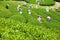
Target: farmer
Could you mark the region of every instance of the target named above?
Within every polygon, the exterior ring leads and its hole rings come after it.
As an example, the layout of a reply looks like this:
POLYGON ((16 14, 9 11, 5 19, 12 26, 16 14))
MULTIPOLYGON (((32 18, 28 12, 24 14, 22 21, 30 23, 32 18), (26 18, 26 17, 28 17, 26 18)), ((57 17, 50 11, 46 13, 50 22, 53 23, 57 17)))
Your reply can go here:
POLYGON ((29 7, 32 8, 33 6, 34 5, 30 4, 29 7))
POLYGON ((20 5, 18 5, 17 10, 20 11, 21 9, 20 5))
POLYGON ((36 1, 38 4, 39 5, 40 4, 40 0, 36 0, 36 1))
POLYGON ((21 15, 22 13, 22 9, 20 5, 19 4, 17 8, 20 13, 21 15))
POLYGON ((58 12, 58 6, 56 6, 56 12, 58 12))
POLYGON ((10 8, 9 7, 8 3, 7 5, 6 3, 6 9, 10 8))
POLYGON ((26 7, 26 2, 22 5, 25 7, 26 7))
POLYGON ((41 23, 41 16, 37 16, 37 20, 41 23))
POLYGON ((51 17, 49 16, 47 16, 47 21, 50 22, 51 21, 51 17))
POLYGON ((52 6, 50 10, 54 11, 54 6, 53 8, 52 6))
POLYGON ((31 11, 29 6, 28 10, 28 14, 31 14, 31 11))
POLYGON ((46 12, 49 12, 49 7, 46 7, 46 12))

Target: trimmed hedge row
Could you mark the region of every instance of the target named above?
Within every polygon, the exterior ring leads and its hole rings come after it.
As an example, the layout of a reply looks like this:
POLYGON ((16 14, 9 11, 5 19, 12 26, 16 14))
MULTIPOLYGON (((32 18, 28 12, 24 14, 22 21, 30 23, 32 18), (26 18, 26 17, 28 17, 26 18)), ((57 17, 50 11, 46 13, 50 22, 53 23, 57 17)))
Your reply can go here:
MULTIPOLYGON (((40 0, 40 5, 45 6, 50 6, 55 4, 54 0, 40 0)), ((11 0, 13 1, 27 1, 25 2, 30 3, 37 4, 36 0, 11 0)), ((6 1, 11 1, 9 0, 5 0, 6 1)), ((5 1, 3 0, 1 0, 0 1, 5 1)))
POLYGON ((55 4, 54 0, 46 0, 42 1, 42 0, 40 1, 40 5, 46 6, 50 6, 55 4))
MULTIPOLYGON (((54 5, 55 4, 54 0, 40 0, 40 5, 49 6, 54 5)), ((30 3, 34 3, 37 4, 36 0, 26 0, 26 2, 30 3)))
POLYGON ((58 31, 52 31, 52 29, 48 29, 40 26, 34 26, 29 24, 21 23, 17 21, 12 20, 10 19, 0 18, 0 40, 59 40, 59 33, 56 32, 58 31))

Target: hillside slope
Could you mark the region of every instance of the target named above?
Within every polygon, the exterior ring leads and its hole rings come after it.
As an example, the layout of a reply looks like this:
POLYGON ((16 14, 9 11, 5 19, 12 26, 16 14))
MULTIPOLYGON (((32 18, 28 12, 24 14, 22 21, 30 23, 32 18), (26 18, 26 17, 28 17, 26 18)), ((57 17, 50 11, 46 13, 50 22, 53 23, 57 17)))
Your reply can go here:
POLYGON ((0 39, 3 40, 60 40, 60 35, 59 37, 60 33, 60 13, 59 15, 60 12, 57 12, 50 10, 50 12, 46 12, 44 8, 39 8, 35 9, 37 8, 32 8, 31 10, 32 14, 29 15, 27 12, 27 8, 28 8, 29 4, 27 4, 27 7, 25 7, 24 7, 22 2, 6 2, 0 1, 0 39), (20 5, 22 6, 23 14, 20 14, 17 10, 17 6, 20 5), (42 23, 41 23, 37 21, 37 16, 40 15, 42 16, 42 23), (51 16, 51 22, 47 22, 46 19, 46 18, 48 15, 51 16), (5 7, 6 4, 9 4, 9 8, 8 11, 5 7), (37 12, 37 10, 38 10, 38 11, 37 12))

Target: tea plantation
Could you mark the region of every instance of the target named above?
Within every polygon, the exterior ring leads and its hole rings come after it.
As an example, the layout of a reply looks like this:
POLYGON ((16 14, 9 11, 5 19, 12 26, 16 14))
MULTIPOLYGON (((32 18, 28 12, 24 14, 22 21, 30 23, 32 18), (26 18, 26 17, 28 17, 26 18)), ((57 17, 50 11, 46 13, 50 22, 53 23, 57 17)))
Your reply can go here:
MULTIPOLYGON (((59 12, 54 11, 50 9, 50 11, 48 12, 46 12, 45 8, 41 8, 39 5, 39 8, 31 8, 31 14, 28 14, 27 11, 28 7, 30 4, 30 3, 34 3, 34 0, 31 1, 27 0, 25 1, 30 2, 26 4, 28 5, 26 7, 23 6, 23 4, 24 2, 19 1, 21 2, 16 1, 18 2, 14 1, 0 1, 0 40, 60 40, 60 9, 59 7, 59 12), (22 6, 22 10, 23 12, 21 15, 20 12, 17 11, 17 6, 20 5, 22 6), (38 20, 37 22, 37 16, 40 15, 42 16, 42 22, 41 24, 38 20), (48 22, 46 19, 46 18, 49 14, 51 17, 51 22, 48 22), (6 9, 5 6, 7 4, 9 4, 9 9, 6 9)), ((47 4, 49 4, 50 6, 51 3, 54 4, 54 2, 55 1, 51 0, 49 1, 54 1, 50 3, 47 3, 47 0, 46 3, 47 4)), ((41 4, 45 4, 45 3, 42 2, 41 4)))

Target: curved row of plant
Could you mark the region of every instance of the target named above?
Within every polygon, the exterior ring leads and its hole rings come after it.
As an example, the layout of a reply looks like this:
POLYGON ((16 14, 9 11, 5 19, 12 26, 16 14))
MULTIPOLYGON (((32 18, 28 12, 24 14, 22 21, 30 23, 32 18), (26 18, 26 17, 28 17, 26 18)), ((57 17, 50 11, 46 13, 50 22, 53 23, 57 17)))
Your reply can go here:
POLYGON ((31 9, 32 14, 30 15, 27 13, 27 7, 25 8, 22 5, 23 13, 22 15, 17 11, 17 7, 18 5, 17 5, 18 3, 15 4, 15 3, 11 2, 9 3, 9 2, 5 2, 3 3, 2 1, 0 8, 1 8, 1 11, 0 11, 0 17, 3 17, 3 18, 9 18, 9 19, 13 19, 17 21, 19 21, 24 23, 29 23, 33 25, 37 25, 37 26, 39 25, 39 26, 43 26, 44 25, 45 26, 45 25, 49 25, 45 27, 51 28, 53 27, 53 28, 56 28, 59 31, 60 29, 59 29, 60 27, 59 27, 60 26, 59 24, 60 24, 59 20, 60 21, 59 15, 60 16, 60 14, 59 14, 60 12, 58 14, 56 12, 53 11, 50 11, 50 12, 46 12, 45 9, 39 8, 38 9, 35 9, 35 8, 31 9), (42 23, 40 23, 37 21, 37 17, 38 15, 42 16, 42 23), (49 23, 46 21, 46 18, 48 15, 51 16, 52 19, 51 19, 51 22, 49 23), (8 3, 10 6, 9 6, 9 9, 7 10, 4 8, 4 5, 7 3, 8 3), (13 3, 12 5, 11 3, 13 3), (52 24, 54 24, 53 26, 52 24), (37 10, 39 10, 37 11, 37 10), (52 15, 52 14, 54 14, 52 15), (35 19, 33 20, 33 19, 35 19), (14 6, 13 6, 14 5, 14 6), (58 18, 59 18, 59 19, 58 18), (56 24, 56 25, 55 25, 56 24))
MULTIPOLYGON (((50 6, 55 4, 55 1, 53 0, 39 0, 40 5, 45 6, 50 6)), ((0 0, 1 1, 26 1, 27 3, 38 4, 36 1, 37 0, 0 0)))
MULTIPOLYGON (((45 6, 50 6, 55 4, 55 1, 53 0, 39 0, 40 5, 45 6)), ((26 2, 35 4, 39 4, 35 1, 37 0, 26 0, 26 2)))
POLYGON ((19 21, 15 21, 10 19, 0 18, 0 40, 59 40, 59 33, 56 32, 58 31, 52 31, 52 29, 48 29, 44 27, 44 28, 40 26, 35 26, 30 24, 20 23, 19 21))
MULTIPOLYGON (((0 13, 0 18, 1 16, 0 21, 0 39, 3 40, 60 40, 60 35, 59 37, 60 33, 60 21, 59 23, 60 19, 60 13, 59 15, 60 12, 57 12, 50 10, 50 12, 46 12, 45 9, 41 8, 36 9, 36 8, 31 9, 32 14, 30 16, 27 12, 27 7, 22 6, 23 12, 23 14, 20 14, 17 10, 18 3, 12 2, 0 2, 1 3, 0 6, 0 10, 1 8, 0 13), (38 15, 42 16, 42 23, 40 23, 37 21, 37 17, 38 15), (48 15, 51 16, 51 22, 47 22, 46 19, 46 18, 48 15), (5 5, 6 4, 8 3, 10 5, 8 10, 6 10, 5 5), (11 5, 11 3, 12 3, 12 4, 11 5), (14 5, 14 6, 13 7, 13 5, 14 5), (37 10, 38 10, 38 11, 37 12, 37 10)), ((19 5, 20 5, 20 4, 19 3, 19 5)), ((22 3, 22 5, 23 5, 23 4, 22 3)))

